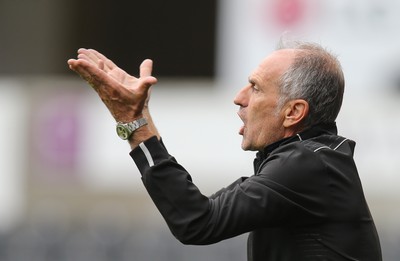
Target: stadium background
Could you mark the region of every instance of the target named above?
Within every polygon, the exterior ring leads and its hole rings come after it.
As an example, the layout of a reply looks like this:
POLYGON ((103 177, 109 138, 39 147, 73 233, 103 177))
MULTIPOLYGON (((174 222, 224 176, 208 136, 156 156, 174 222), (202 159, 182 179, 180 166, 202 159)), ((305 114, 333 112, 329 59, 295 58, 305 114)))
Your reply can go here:
POLYGON ((246 82, 249 73, 265 55, 273 51, 282 33, 288 31, 287 37, 319 42, 340 56, 346 78, 346 91, 343 108, 338 121, 340 134, 356 140, 356 159, 368 202, 377 224, 386 261, 400 260, 400 208, 399 177, 400 116, 398 112, 400 97, 400 38, 398 31, 400 24, 400 2, 393 0, 270 0, 170 1, 100 1, 0 0, 0 260, 12 261, 23 260, 172 260, 245 260, 246 235, 209 246, 183 246, 173 238, 142 186, 137 169, 129 157, 129 146, 115 135, 113 120, 94 92, 67 68, 66 60, 75 56, 78 47, 96 48, 129 72, 136 75, 138 62, 147 57, 155 60, 155 75, 160 79, 153 92, 152 111, 168 149, 189 171, 204 194, 209 194, 243 175, 251 175, 253 153, 240 151, 240 136, 236 134, 240 124, 232 101, 235 94, 246 82))

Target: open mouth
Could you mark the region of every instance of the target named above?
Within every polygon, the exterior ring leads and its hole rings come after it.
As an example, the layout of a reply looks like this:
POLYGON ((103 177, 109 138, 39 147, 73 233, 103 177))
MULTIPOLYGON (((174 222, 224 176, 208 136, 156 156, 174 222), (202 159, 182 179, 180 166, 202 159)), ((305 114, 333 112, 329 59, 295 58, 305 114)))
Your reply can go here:
POLYGON ((240 111, 237 113, 240 119, 242 120, 243 124, 240 128, 238 133, 240 134, 238 135, 243 135, 245 130, 245 123, 244 118, 241 114, 240 112, 242 111, 240 111))

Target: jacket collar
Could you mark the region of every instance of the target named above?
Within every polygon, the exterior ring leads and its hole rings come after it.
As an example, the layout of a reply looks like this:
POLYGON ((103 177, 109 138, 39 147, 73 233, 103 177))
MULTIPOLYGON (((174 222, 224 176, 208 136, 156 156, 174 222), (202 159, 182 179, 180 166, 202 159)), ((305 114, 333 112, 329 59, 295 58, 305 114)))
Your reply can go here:
POLYGON ((267 158, 270 153, 277 148, 283 145, 285 145, 295 141, 300 141, 309 139, 318 136, 325 134, 337 135, 337 128, 336 123, 320 123, 309 128, 293 136, 286 138, 280 140, 271 144, 266 146, 263 150, 258 152, 254 161, 254 165, 255 169, 258 169, 257 165, 261 164, 264 159, 267 158))

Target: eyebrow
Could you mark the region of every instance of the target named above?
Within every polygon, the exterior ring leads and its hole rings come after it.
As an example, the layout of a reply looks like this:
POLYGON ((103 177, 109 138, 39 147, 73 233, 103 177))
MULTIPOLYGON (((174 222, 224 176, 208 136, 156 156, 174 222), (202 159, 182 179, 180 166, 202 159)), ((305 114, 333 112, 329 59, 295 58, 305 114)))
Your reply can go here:
POLYGON ((254 79, 249 76, 248 78, 248 82, 251 84, 256 85, 256 83, 254 79))

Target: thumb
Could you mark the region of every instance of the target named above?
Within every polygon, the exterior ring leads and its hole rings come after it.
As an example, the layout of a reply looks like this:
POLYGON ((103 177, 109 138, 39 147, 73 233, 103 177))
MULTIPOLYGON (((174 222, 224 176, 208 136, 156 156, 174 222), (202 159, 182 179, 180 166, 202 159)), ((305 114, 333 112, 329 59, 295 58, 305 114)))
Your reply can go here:
POLYGON ((152 76, 146 76, 148 77, 143 77, 139 79, 140 83, 140 85, 142 85, 146 87, 146 88, 150 88, 150 87, 158 82, 157 78, 156 78, 152 76))
POLYGON ((140 78, 145 78, 143 77, 151 76, 153 67, 153 61, 150 59, 145 59, 141 64, 139 68, 140 74, 140 78))
POLYGON ((147 76, 149 77, 144 77, 140 78, 138 84, 139 88, 137 90, 139 97, 142 97, 146 104, 148 102, 149 96, 149 90, 151 87, 153 85, 157 83, 157 79, 156 78, 152 76, 147 76))

